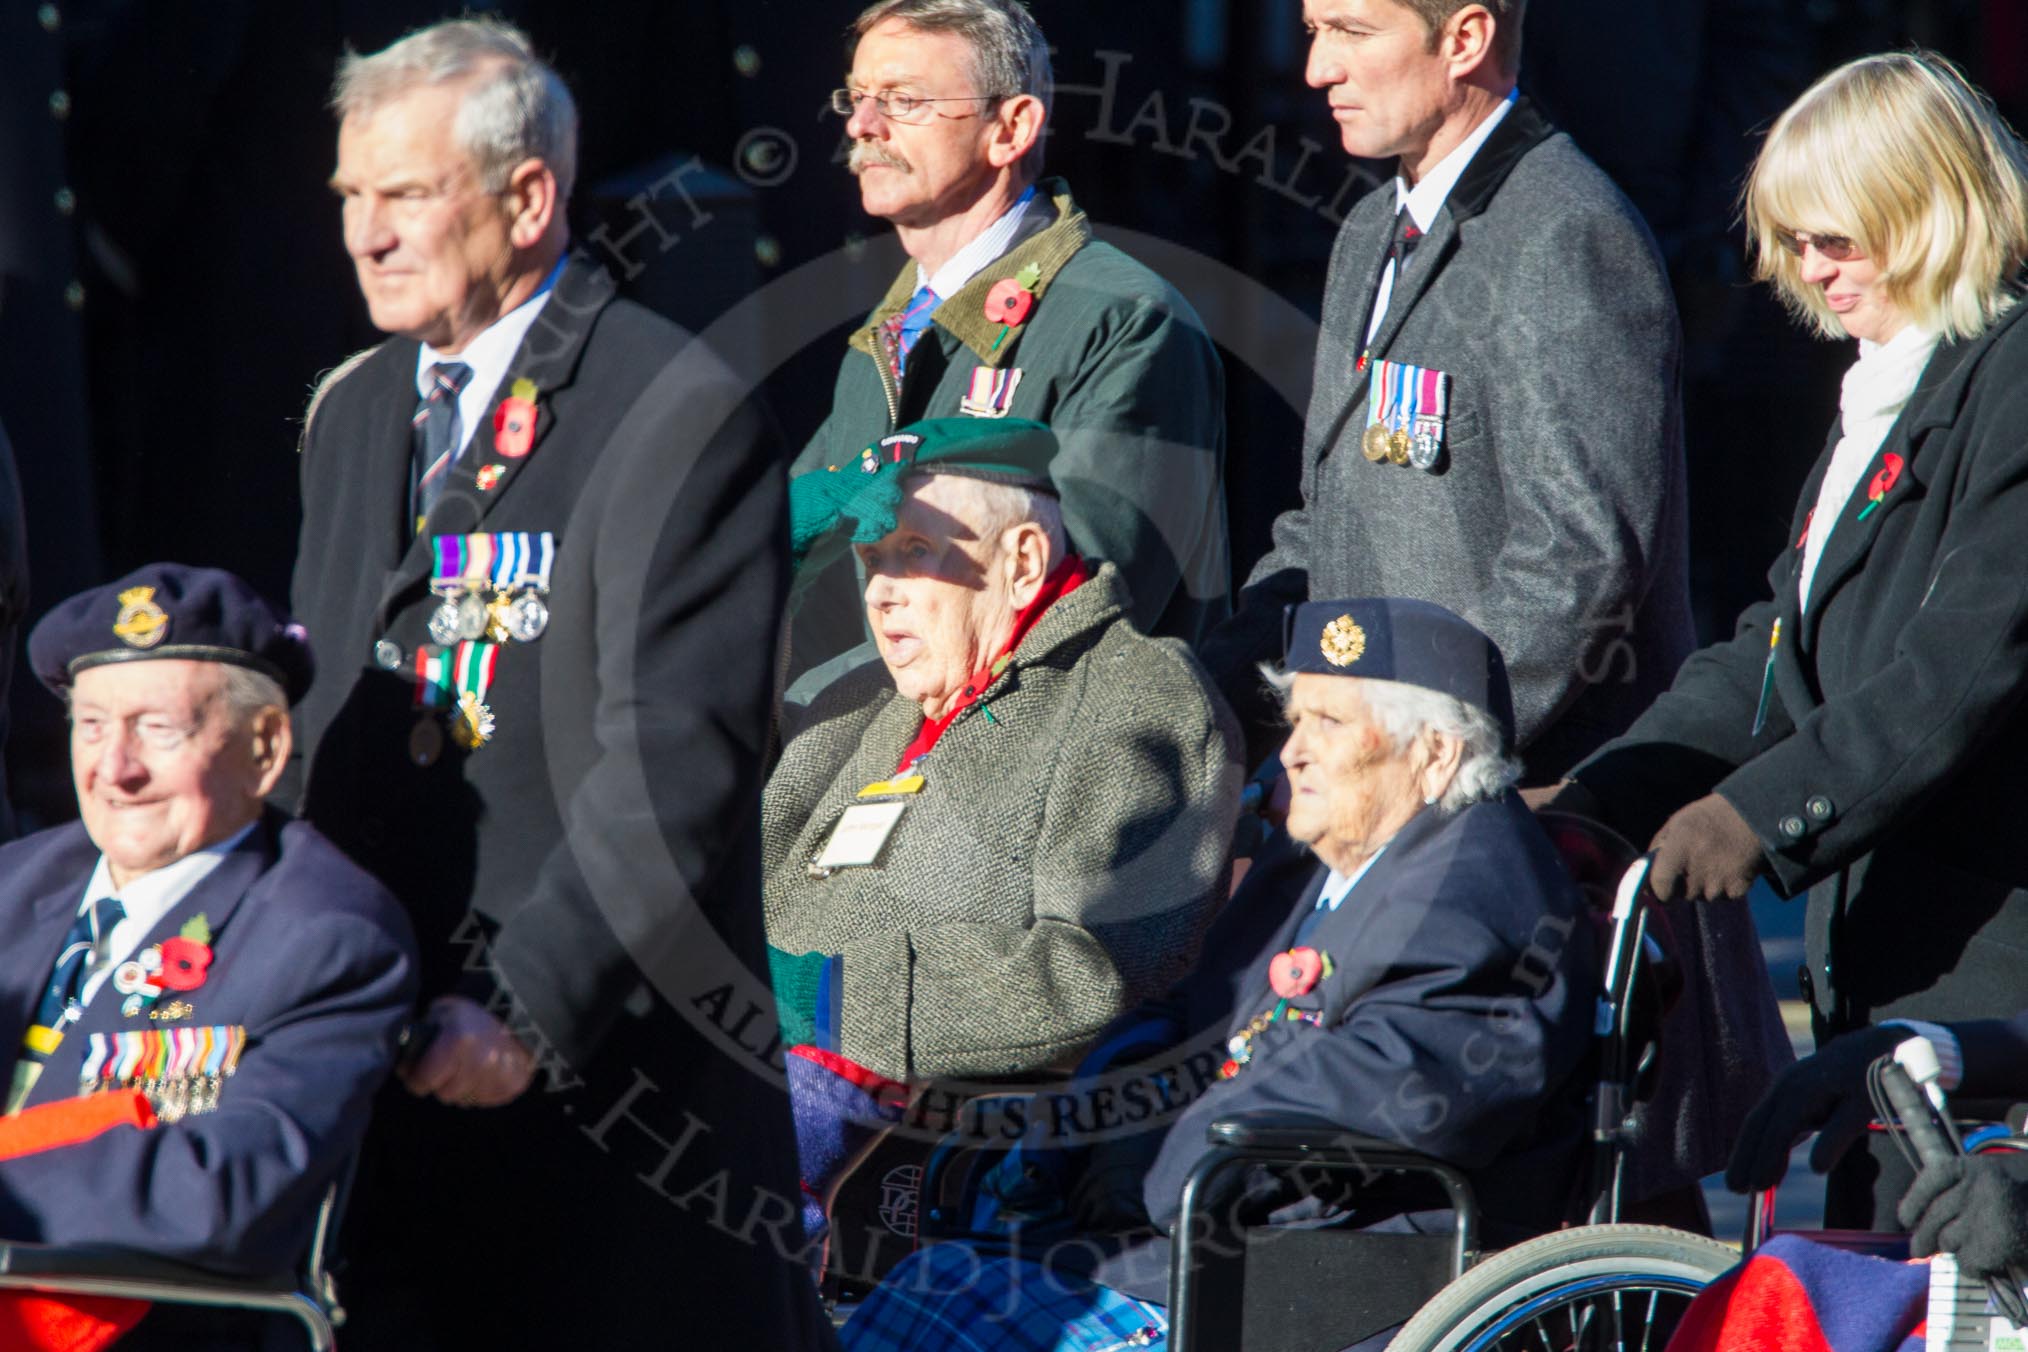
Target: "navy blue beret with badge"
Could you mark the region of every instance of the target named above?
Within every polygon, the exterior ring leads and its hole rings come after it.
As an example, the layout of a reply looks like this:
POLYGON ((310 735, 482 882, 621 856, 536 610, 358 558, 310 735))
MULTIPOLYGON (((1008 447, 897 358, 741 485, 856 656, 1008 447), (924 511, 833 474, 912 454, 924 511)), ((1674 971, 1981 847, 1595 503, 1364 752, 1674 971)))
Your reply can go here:
POLYGON ((1442 606, 1415 600, 1387 598, 1358 598, 1311 602, 1288 607, 1284 616, 1284 670, 1291 673, 1345 676, 1402 682, 1448 695, 1488 713, 1502 729, 1504 747, 1511 752, 1515 735, 1511 690, 1503 659, 1495 643, 1471 624, 1442 606))
POLYGON ((248 584, 226 571, 167 563, 145 565, 116 582, 72 596, 55 607, 35 626, 28 640, 29 663, 39 679, 54 692, 63 695, 78 672, 109 663, 159 659, 205 660, 237 665, 269 676, 281 686, 292 706, 309 689, 315 670, 307 637, 299 625, 284 623, 248 584))

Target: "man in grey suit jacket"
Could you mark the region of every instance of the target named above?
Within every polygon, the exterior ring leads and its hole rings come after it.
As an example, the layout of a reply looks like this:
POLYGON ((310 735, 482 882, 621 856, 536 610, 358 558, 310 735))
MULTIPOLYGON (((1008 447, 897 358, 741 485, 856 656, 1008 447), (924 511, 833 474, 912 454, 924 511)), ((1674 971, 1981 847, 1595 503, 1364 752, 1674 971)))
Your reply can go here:
POLYGON ((1441 603, 1492 636, 1508 660, 1527 783, 1550 781, 1628 723, 1665 687, 1693 642, 1687 602, 1677 314, 1652 237, 1622 193, 1515 90, 1523 0, 1304 0, 1313 41, 1305 79, 1328 96, 1348 154, 1398 161, 1398 181, 1363 198, 1344 223, 1330 262, 1303 455, 1302 503, 1275 522, 1273 549, 1253 570, 1233 619, 1205 644, 1204 658, 1246 723, 1256 763, 1281 735, 1251 666, 1278 651, 1284 606, 1322 595, 1393 595, 1441 603))

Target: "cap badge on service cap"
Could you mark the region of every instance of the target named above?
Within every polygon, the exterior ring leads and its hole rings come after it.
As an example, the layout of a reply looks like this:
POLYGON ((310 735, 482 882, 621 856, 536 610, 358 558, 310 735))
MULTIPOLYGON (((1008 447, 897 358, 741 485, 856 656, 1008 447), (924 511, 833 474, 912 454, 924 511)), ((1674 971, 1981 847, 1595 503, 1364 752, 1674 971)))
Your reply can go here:
POLYGON ((130 646, 139 649, 153 648, 168 635, 169 616, 153 599, 155 589, 151 586, 137 586, 120 592, 117 598, 121 607, 112 628, 115 635, 130 646))
POLYGON ((1348 614, 1340 616, 1323 627, 1320 642, 1320 649, 1325 660, 1334 666, 1344 667, 1356 663, 1366 650, 1366 635, 1357 622, 1348 614))

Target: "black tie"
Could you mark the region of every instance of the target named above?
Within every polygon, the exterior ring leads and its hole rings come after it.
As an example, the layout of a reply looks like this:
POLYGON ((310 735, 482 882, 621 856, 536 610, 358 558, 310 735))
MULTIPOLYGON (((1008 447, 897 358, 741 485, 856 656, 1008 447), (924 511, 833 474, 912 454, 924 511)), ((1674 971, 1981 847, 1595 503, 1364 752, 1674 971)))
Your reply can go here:
MULTIPOLYGON (((1381 283, 1386 279, 1389 266, 1394 265, 1394 292, 1400 289, 1406 263, 1422 236, 1422 231, 1416 226, 1408 208, 1404 205, 1398 209, 1393 234, 1387 251, 1376 274, 1371 293, 1373 308, 1379 305, 1381 283)), ((1368 332, 1377 334, 1375 327, 1385 312, 1375 308, 1370 316, 1368 332)), ((1360 369, 1365 368, 1365 359, 1362 355, 1360 369)), ((1391 308, 1393 295, 1390 291, 1388 304, 1391 308)))
POLYGON ((1410 212, 1405 205, 1398 210, 1393 238, 1390 245, 1388 260, 1396 264, 1396 278, 1399 282, 1401 270, 1422 236, 1422 232, 1416 225, 1410 212))
POLYGON ((418 532, 442 493, 456 449, 453 438, 457 417, 459 395, 473 374, 469 365, 459 362, 442 362, 431 366, 428 392, 420 398, 412 421, 412 474, 411 517, 418 532))

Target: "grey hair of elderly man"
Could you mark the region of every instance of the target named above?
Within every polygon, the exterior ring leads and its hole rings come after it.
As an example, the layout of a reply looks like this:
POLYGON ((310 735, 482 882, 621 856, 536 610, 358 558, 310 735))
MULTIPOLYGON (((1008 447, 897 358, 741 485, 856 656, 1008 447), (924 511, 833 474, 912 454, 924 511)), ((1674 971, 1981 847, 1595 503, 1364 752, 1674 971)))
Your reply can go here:
POLYGON ((924 476, 909 485, 912 492, 934 481, 940 482, 939 493, 946 507, 955 511, 980 540, 995 539, 1016 525, 1032 522, 1042 529, 1048 541, 1048 556, 1051 566, 1064 557, 1068 548, 1060 501, 1054 495, 1016 486, 951 475, 924 476))
MULTIPOLYGON (((1455 777, 1437 805, 1446 813, 1455 813, 1477 802, 1497 798, 1518 781, 1522 768, 1517 758, 1503 754, 1501 729, 1493 716, 1448 694, 1397 681, 1351 678, 1356 681, 1359 693, 1376 724, 1387 733, 1397 752, 1404 751, 1425 728, 1459 739, 1464 748, 1455 777)), ((1264 662, 1259 668, 1271 688, 1285 701, 1296 677, 1264 662)))
POLYGON ((328 104, 341 120, 373 110, 416 89, 472 80, 456 116, 455 141, 472 159, 488 192, 502 192, 515 165, 533 157, 545 161, 556 178, 560 198, 569 199, 577 164, 578 116, 574 99, 558 74, 539 59, 525 34, 502 21, 472 17, 437 24, 417 31, 370 56, 348 51, 341 61, 328 104))

